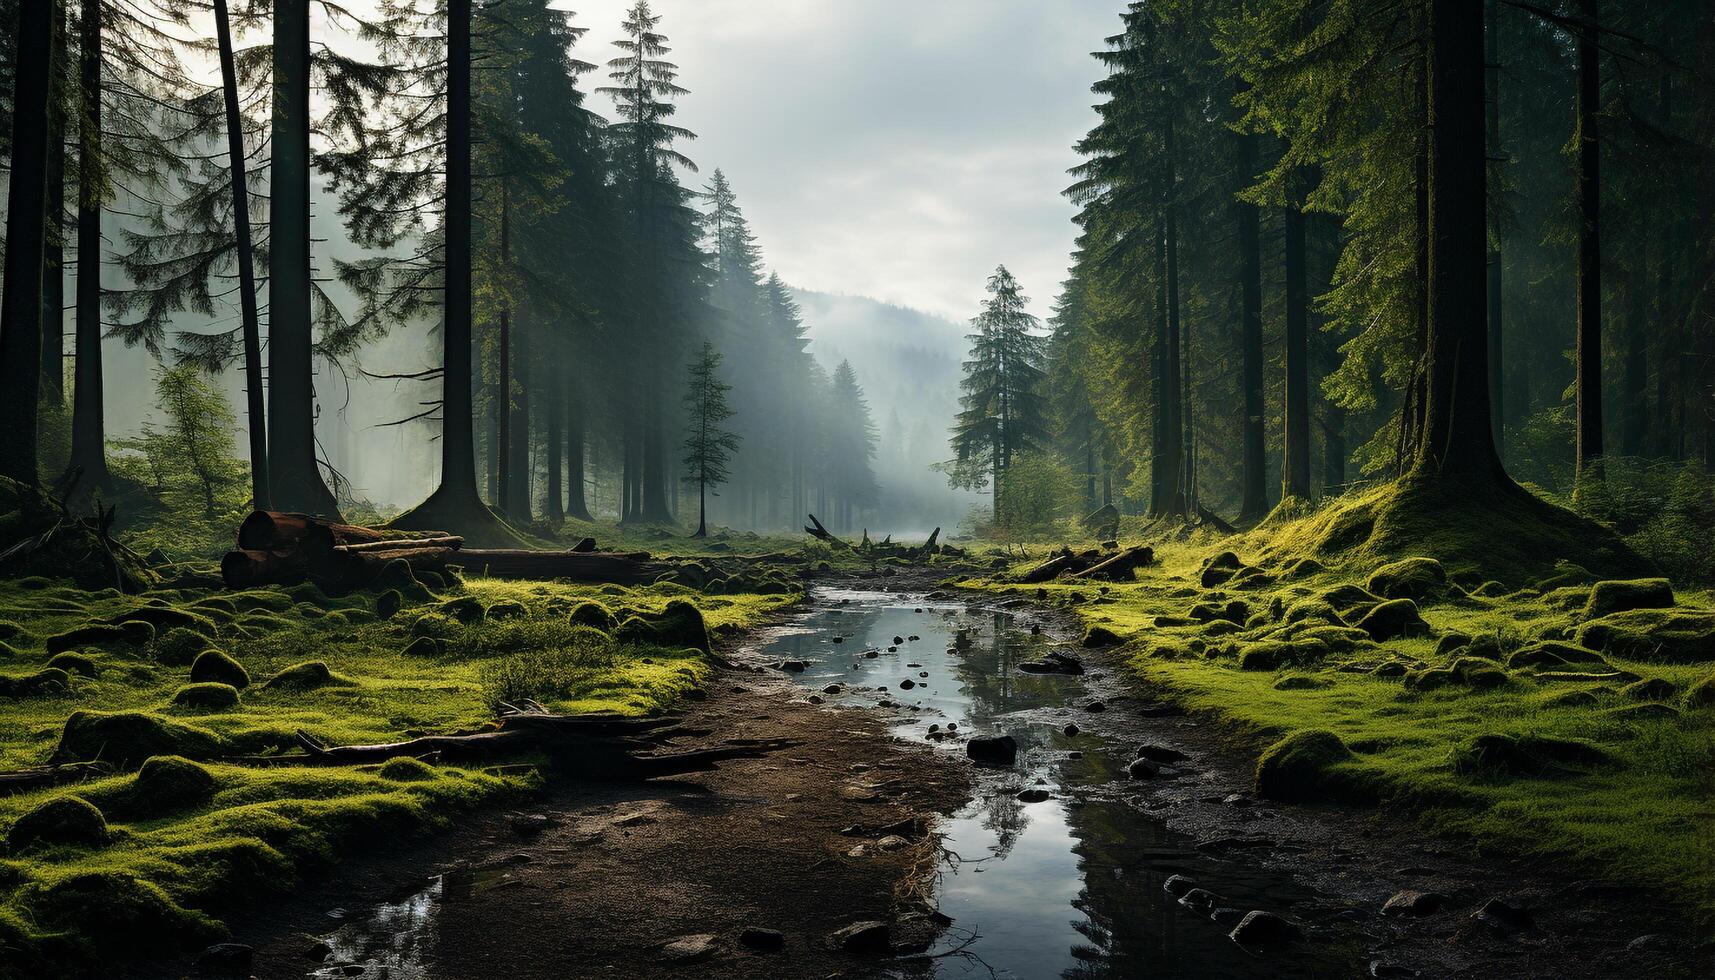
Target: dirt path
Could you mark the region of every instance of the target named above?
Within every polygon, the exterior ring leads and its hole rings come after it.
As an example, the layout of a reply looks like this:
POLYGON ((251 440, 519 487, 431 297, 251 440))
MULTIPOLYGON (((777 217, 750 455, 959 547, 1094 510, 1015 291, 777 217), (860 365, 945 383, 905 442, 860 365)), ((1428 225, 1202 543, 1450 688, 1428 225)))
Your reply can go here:
POLYGON ((900 834, 846 832, 855 824, 872 829, 958 808, 967 793, 966 771, 957 761, 891 739, 872 712, 818 709, 803 702, 802 691, 776 676, 730 671, 718 674, 686 723, 716 733, 709 738, 788 737, 801 744, 765 759, 726 762, 718 772, 647 784, 577 784, 554 788, 524 811, 491 814, 407 853, 350 863, 337 879, 306 890, 291 902, 234 922, 234 941, 255 946, 254 973, 261 978, 324 976, 467 978, 872 976, 884 967, 880 958, 831 950, 829 935, 860 920, 890 920, 896 932, 924 931, 922 920, 898 919, 931 884, 939 848, 921 829, 900 834), (395 902, 369 955, 390 968, 345 969, 341 954, 375 906, 395 902), (779 931, 785 940, 780 952, 752 952, 738 941, 747 926, 779 931), (677 962, 664 945, 682 936, 713 936, 704 953, 677 962), (438 897, 401 901, 447 871, 438 897), (342 948, 322 958, 324 940, 342 948))

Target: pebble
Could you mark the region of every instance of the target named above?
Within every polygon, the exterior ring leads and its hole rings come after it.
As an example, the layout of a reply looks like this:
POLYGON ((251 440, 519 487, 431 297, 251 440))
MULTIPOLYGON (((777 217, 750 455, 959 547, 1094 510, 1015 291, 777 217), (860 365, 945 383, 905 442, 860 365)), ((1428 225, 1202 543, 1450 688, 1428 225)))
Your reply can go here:
POLYGON ((785 935, 780 931, 753 926, 746 926, 739 936, 739 944, 757 952, 777 952, 785 947, 785 935))
POLYGON ((680 937, 667 943, 662 950, 662 957, 669 962, 682 963, 700 962, 710 958, 718 951, 717 938, 710 934, 694 934, 680 937))
POLYGON ((1381 909, 1383 915, 1399 915, 1417 917, 1433 914, 1442 910, 1447 902, 1447 897, 1439 893, 1413 890, 1400 890, 1385 901, 1381 909))
POLYGON ((1283 945, 1303 939, 1303 932, 1298 926, 1276 914, 1261 910, 1253 910, 1245 915, 1229 934, 1229 938, 1243 946, 1283 945))

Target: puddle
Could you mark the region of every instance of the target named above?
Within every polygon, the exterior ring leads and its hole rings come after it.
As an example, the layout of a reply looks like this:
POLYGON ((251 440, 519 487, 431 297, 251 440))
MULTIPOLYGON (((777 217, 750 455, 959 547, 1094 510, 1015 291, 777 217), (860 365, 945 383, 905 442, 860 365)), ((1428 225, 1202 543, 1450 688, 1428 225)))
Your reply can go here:
POLYGON ((434 957, 438 938, 436 925, 441 915, 463 902, 471 901, 494 889, 506 887, 515 881, 504 868, 480 868, 449 872, 434 878, 428 886, 395 901, 373 907, 364 919, 350 918, 323 939, 332 950, 324 965, 309 972, 307 977, 355 980, 423 980, 434 975, 434 957))
POLYGON ((1065 977, 1358 977, 1367 975, 1358 939, 1325 916, 1315 893, 1283 874, 1206 855, 1127 798, 1128 749, 1088 732, 1067 737, 1064 726, 1082 716, 1063 710, 1095 699, 1083 678, 1021 672, 1016 665, 1047 653, 1050 644, 1030 630, 1031 613, 966 607, 887 593, 819 589, 810 608, 764 638, 757 649, 765 659, 805 661, 797 681, 815 693, 838 683, 842 693, 822 696, 836 703, 892 703, 903 716, 894 731, 903 737, 925 740, 931 724, 964 732, 1012 734, 1020 746, 1017 769, 981 781, 976 800, 941 828, 954 855, 939 886, 940 907, 963 933, 949 933, 936 951, 947 952, 974 931, 973 958, 950 956, 935 961, 936 976, 1065 977), (1312 939, 1283 951, 1254 955, 1227 939, 1231 927, 1179 906, 1161 887, 1171 874, 1185 874, 1221 898, 1227 919, 1253 909, 1266 909, 1312 925, 1312 939), (1025 803, 1016 794, 1027 787, 1048 790, 1050 799, 1025 803))

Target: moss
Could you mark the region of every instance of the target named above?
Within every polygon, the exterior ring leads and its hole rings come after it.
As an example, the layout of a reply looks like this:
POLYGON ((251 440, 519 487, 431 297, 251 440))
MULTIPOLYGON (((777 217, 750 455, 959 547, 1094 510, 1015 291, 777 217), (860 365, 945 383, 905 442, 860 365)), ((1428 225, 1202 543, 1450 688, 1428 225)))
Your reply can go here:
POLYGON ((1322 596, 1313 596, 1297 600, 1284 608, 1281 619, 1288 624, 1310 621, 1335 626, 1343 626, 1347 625, 1335 606, 1322 596))
POLYGON ((238 690, 230 684, 211 682, 200 682, 184 685, 175 691, 172 700, 173 706, 202 710, 225 710, 237 707, 239 700, 238 690))
POLYGON ((248 671, 236 660, 229 655, 219 650, 206 650, 197 656, 190 669, 190 681, 195 682, 215 682, 225 684, 239 690, 248 687, 251 681, 248 671))
POLYGON ((1245 565, 1233 551, 1223 551, 1204 562, 1198 579, 1204 588, 1209 588, 1223 584, 1234 577, 1245 565))
POLYGON ((97 623, 82 626, 46 637, 44 644, 46 651, 51 654, 68 651, 83 646, 112 646, 122 644, 139 644, 153 638, 152 628, 142 622, 135 627, 97 623), (144 635, 143 630, 148 630, 148 635, 144 635))
POLYGON ((419 759, 408 757, 397 757, 382 764, 377 772, 380 777, 389 781, 405 783, 432 781, 438 777, 438 771, 433 767, 419 759))
POLYGON ((487 617, 495 619, 519 618, 529 616, 529 608, 521 602, 514 600, 504 600, 495 603, 487 608, 487 617))
POLYGON ((269 690, 309 690, 329 686, 344 686, 352 683, 334 674, 324 661, 306 661, 289 666, 281 670, 264 682, 263 688, 269 690))
POLYGON ((1422 618, 1415 602, 1409 599, 1395 599, 1383 602, 1369 611, 1356 625, 1377 641, 1387 641, 1398 637, 1428 632, 1428 625, 1422 618))
POLYGON ((1295 561, 1282 572, 1281 578, 1285 580, 1293 580, 1309 578, 1321 574, 1327 570, 1325 565, 1313 558, 1305 558, 1295 561))
POLYGON ((216 624, 206 616, 186 609, 168 605, 146 605, 116 614, 109 621, 122 626, 130 622, 146 622, 158 633, 178 628, 189 629, 212 636, 216 631, 216 624))
POLYGON ((438 640, 448 640, 462 635, 463 629, 457 620, 442 612, 427 612, 414 619, 410 624, 409 631, 412 636, 430 638, 438 640))
POLYGON ((217 780, 205 766, 179 756, 154 756, 144 761, 137 774, 123 790, 110 809, 117 815, 130 819, 152 819, 200 807, 213 797, 218 786, 217 780))
POLYGON ((1440 562, 1427 557, 1412 557, 1383 565, 1370 575, 1366 583, 1367 590, 1377 596, 1387 599, 1409 599, 1421 601, 1441 591, 1447 583, 1446 573, 1440 562))
POLYGON ((1501 775, 1539 777, 1562 775, 1570 771, 1587 769, 1605 764, 1611 759, 1602 749, 1583 741, 1528 735, 1485 734, 1474 737, 1456 749, 1451 759, 1454 771, 1462 775, 1501 775))
POLYGON ((1686 693, 1684 701, 1688 708, 1697 709, 1715 707, 1715 674, 1710 674, 1692 685, 1686 693))
POLYGON ((438 609, 441 613, 459 622, 467 625, 480 621, 486 614, 486 609, 479 600, 471 596, 462 596, 440 602, 438 609))
POLYGON ((1259 758, 1255 770, 1255 788, 1258 795, 1268 799, 1283 801, 1312 801, 1347 796, 1354 785, 1341 771, 1342 766, 1353 763, 1355 756, 1337 734, 1324 730, 1312 729, 1295 732, 1270 746, 1259 758))
POLYGON ((203 652, 213 648, 213 643, 208 637, 199 632, 185 628, 170 629, 156 641, 152 650, 153 657, 161 663, 176 666, 190 664, 203 652))
POLYGON ((689 602, 675 599, 669 602, 660 614, 646 618, 634 616, 622 623, 613 635, 620 642, 676 648, 691 647, 707 653, 711 649, 707 629, 701 612, 689 602))
POLYGON ((400 611, 404 603, 403 594, 397 589, 390 588, 383 591, 376 599, 375 610, 377 617, 383 620, 389 620, 400 611))
POLYGON ((1093 648, 1115 646, 1123 642, 1121 637, 1112 630, 1100 625, 1092 625, 1087 628, 1081 639, 1081 645, 1086 648, 1093 648))
POLYGON ((1240 648, 1238 660, 1239 669, 1249 671, 1272 671, 1293 663, 1304 662, 1313 658, 1305 657, 1305 650, 1290 642, 1275 640, 1268 640, 1245 644, 1240 648))
POLYGON ((85 955, 97 956, 106 951, 129 959, 178 955, 226 936, 224 928, 209 916, 180 907, 159 886, 121 871, 95 871, 79 872, 50 882, 25 898, 42 924, 51 928, 75 928, 87 923, 100 923, 100 932, 85 936, 85 955))
POLYGON ((1584 619, 1594 619, 1613 613, 1639 609, 1656 609, 1669 608, 1675 605, 1674 593, 1668 580, 1663 578, 1650 578, 1633 580, 1610 580, 1597 582, 1592 587, 1582 613, 1584 619))
POLYGON ((1283 691, 1324 689, 1332 686, 1332 682, 1327 679, 1305 675, 1289 675, 1281 678, 1272 685, 1274 689, 1283 691))
POLYGON ((93 848, 103 846, 108 842, 110 834, 105 816, 99 808, 79 796, 67 795, 53 798, 36 806, 18 818, 6 835, 10 854, 18 855, 32 848, 66 846, 93 848))
POLYGON ((1683 609, 1636 609, 1612 614, 1587 622, 1578 628, 1576 635, 1579 644, 1622 659, 1667 663, 1692 663, 1715 659, 1715 611, 1683 609))
POLYGON ((1514 652, 1508 659, 1508 665, 1515 669, 1530 667, 1549 667, 1556 668, 1568 664, 1589 664, 1606 666, 1606 660, 1596 651, 1560 641, 1545 641, 1527 645, 1514 652))
POLYGON ((20 698, 61 695, 71 690, 71 677, 66 671, 58 667, 47 667, 28 674, 0 674, 0 698, 20 698))
POLYGON ((1457 683, 1460 678, 1448 667, 1426 667, 1405 672, 1403 683, 1407 690, 1422 691, 1434 690, 1457 683))
POLYGON ((66 652, 57 654, 50 658, 46 665, 47 668, 61 670, 69 674, 74 674, 92 678, 98 676, 99 669, 94 659, 81 653, 66 652))
POLYGON ((445 641, 429 636, 419 636, 412 639, 401 651, 405 656, 416 658, 438 657, 445 653, 446 647, 445 641))
POLYGON ((594 601, 586 601, 573 608, 568 617, 568 622, 575 626, 586 626, 610 632, 616 624, 614 615, 604 604, 594 601))
POLYGON ((1678 693, 1678 687, 1670 681, 1662 678, 1648 678, 1625 685, 1620 690, 1621 695, 1632 700, 1645 701, 1669 701, 1678 693))
POLYGON ((1617 707, 1606 712, 1607 718, 1627 722, 1673 721, 1680 717, 1680 712, 1672 706, 1655 702, 1648 702, 1639 704, 1617 707))
POLYGON ((219 755, 226 749, 225 739, 211 731, 141 712, 103 713, 76 711, 66 721, 58 744, 50 760, 55 763, 101 760, 123 768, 138 765, 151 755, 174 755, 205 759, 219 755))

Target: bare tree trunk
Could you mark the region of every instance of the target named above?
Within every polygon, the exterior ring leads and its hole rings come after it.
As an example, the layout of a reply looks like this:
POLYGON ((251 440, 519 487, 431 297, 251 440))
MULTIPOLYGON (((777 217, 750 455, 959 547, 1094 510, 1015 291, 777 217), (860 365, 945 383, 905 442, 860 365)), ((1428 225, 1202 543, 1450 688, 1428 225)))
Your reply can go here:
MULTIPOLYGON (((1503 269, 1499 226, 1494 219, 1497 209, 1490 207, 1487 298, 1489 381, 1493 435, 1497 453, 1504 453, 1504 404, 1503 381, 1504 327, 1503 314, 1503 269)), ((1490 165, 1498 169, 1502 164, 1503 152, 1500 135, 1499 92, 1500 52, 1498 0, 1485 0, 1486 42, 1485 68, 1487 153, 1490 165)))
POLYGON ((581 394, 573 387, 565 393, 566 413, 567 499, 566 516, 580 520, 589 521, 593 519, 586 502, 585 483, 586 427, 581 394))
MULTIPOLYGON (((1241 408, 1242 486, 1239 520, 1255 520, 1267 513, 1266 465, 1260 224, 1260 214, 1256 206, 1235 199, 1239 230, 1239 271, 1241 282, 1242 375, 1243 399, 1241 408)), ((1246 183, 1254 179, 1257 163, 1256 136, 1242 133, 1237 139, 1239 150, 1239 181, 1246 183)))
POLYGON ((1286 294, 1285 409, 1283 480, 1283 496, 1309 499, 1311 493, 1310 462, 1308 344, 1305 218, 1300 208, 1299 193, 1295 187, 1290 194, 1284 213, 1286 294))
POLYGON ((1578 43, 1579 81, 1578 104, 1578 160, 1577 183, 1580 214, 1578 249, 1575 366, 1576 431, 1575 460, 1577 478, 1585 477, 1587 469, 1603 455, 1602 326, 1599 213, 1600 209, 1598 115, 1600 94, 1599 55, 1597 40, 1597 0, 1580 0, 1580 13, 1583 20, 1578 43))
POLYGON ((47 194, 44 248, 41 361, 42 399, 60 407, 64 400, 64 236, 66 135, 64 68, 66 11, 63 0, 48 0, 51 7, 50 85, 47 144, 48 154, 45 184, 47 194))
POLYGON ((76 343, 74 371, 71 466, 82 471, 80 486, 86 490, 103 490, 111 486, 105 455, 101 301, 103 174, 101 119, 102 0, 83 0, 80 19, 80 110, 76 304, 75 323, 76 343))
POLYGON ((38 482, 38 401, 41 377, 41 339, 46 183, 48 148, 48 109, 51 77, 49 53, 52 29, 51 4, 39 1, 19 4, 14 71, 12 165, 10 177, 3 292, 0 302, 0 475, 32 486, 38 482))
POLYGON ((546 434, 545 438, 547 479, 544 518, 552 524, 557 525, 564 519, 564 493, 562 478, 564 467, 565 425, 564 373, 557 364, 548 364, 546 374, 545 396, 546 434))

